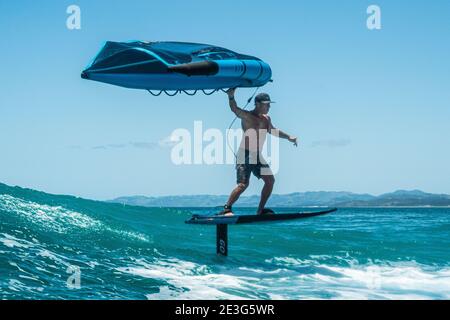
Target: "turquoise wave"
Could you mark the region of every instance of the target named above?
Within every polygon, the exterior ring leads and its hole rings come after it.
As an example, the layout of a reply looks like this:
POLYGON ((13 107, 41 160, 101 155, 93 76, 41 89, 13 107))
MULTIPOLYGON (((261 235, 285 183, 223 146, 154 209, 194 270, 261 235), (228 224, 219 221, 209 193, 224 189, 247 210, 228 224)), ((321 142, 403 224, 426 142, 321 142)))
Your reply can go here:
MULTIPOLYGON (((358 208, 343 208, 330 215, 290 222, 231 226, 229 230, 229 258, 215 256, 215 227, 188 225, 183 222, 193 213, 209 213, 211 208, 144 208, 87 200, 69 196, 58 196, 0 184, 0 298, 5 299, 353 299, 450 299, 450 208, 358 208), (74 286, 73 279, 75 273, 80 281, 74 286)), ((240 209, 248 213, 255 209, 240 209)))

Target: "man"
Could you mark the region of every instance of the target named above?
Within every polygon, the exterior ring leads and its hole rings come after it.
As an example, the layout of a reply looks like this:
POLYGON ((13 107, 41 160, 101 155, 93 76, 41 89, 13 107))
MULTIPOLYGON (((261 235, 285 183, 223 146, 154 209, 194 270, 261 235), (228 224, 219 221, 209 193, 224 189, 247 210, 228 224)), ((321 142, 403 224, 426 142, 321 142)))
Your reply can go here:
POLYGON ((297 138, 289 135, 274 127, 268 114, 272 102, 269 95, 265 93, 258 94, 255 98, 255 108, 249 112, 238 107, 234 97, 235 91, 235 87, 227 91, 229 101, 229 105, 231 109, 241 121, 242 128, 244 133, 237 156, 236 171, 237 169, 237 185, 231 194, 220 215, 233 215, 232 206, 238 199, 241 194, 248 188, 251 172, 259 179, 263 179, 264 185, 262 190, 260 202, 257 210, 257 214, 267 214, 274 213, 269 209, 265 209, 265 205, 272 192, 275 180, 273 175, 268 165, 261 155, 262 149, 266 139, 266 132, 271 134, 290 141, 297 147, 297 138))

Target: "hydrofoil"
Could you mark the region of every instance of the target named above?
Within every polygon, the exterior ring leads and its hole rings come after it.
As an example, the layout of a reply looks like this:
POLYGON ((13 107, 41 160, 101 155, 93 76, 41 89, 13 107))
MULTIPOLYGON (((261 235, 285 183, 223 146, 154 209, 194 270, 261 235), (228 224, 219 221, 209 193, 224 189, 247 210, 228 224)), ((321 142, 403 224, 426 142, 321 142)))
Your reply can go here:
POLYGON ((236 214, 230 215, 194 215, 184 223, 191 224, 212 225, 216 225, 216 250, 219 255, 227 256, 228 252, 228 225, 233 224, 243 224, 265 222, 278 222, 314 217, 323 215, 337 211, 337 208, 331 208, 321 211, 302 212, 286 213, 268 213, 260 215, 240 215, 236 214))

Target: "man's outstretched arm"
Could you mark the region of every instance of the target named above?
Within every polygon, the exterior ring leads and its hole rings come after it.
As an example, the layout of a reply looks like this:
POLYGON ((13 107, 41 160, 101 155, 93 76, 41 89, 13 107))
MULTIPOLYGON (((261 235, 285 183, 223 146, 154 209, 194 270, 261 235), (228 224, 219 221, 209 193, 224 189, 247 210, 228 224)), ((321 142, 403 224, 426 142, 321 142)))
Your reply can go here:
POLYGON ((269 133, 280 138, 285 139, 286 139, 294 144, 294 146, 297 146, 297 137, 293 136, 292 136, 273 126, 273 125, 270 118, 269 119, 269 133))

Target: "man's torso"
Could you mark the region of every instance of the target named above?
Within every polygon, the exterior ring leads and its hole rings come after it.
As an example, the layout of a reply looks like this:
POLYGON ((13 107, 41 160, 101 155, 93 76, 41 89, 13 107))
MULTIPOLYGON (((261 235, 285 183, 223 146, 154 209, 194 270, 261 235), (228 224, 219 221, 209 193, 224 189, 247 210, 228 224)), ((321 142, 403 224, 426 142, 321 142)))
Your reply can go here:
POLYGON ((261 153, 266 139, 266 136, 270 126, 270 122, 267 115, 256 115, 250 112, 249 111, 249 116, 242 119, 241 124, 244 134, 243 138, 240 145, 240 149, 248 150, 253 153, 261 153))

